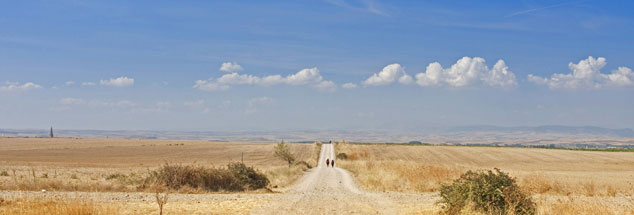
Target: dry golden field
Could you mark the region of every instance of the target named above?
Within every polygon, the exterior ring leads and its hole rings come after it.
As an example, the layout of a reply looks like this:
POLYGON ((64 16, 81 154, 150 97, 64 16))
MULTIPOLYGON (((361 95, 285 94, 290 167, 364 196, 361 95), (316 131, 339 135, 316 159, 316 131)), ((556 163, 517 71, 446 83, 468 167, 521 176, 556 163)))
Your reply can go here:
MULTIPOLYGON (((349 160, 337 162, 339 166, 352 172, 361 186, 368 190, 405 192, 416 193, 437 191, 440 183, 448 183, 468 170, 474 170, 498 168, 516 177, 522 188, 530 192, 538 204, 538 211, 542 214, 634 214, 634 152, 608 152, 518 148, 437 146, 393 145, 378 144, 368 145, 341 143, 336 146, 338 153, 346 153, 349 160)), ((431 206, 419 206, 416 210, 425 211, 431 206)))
MULTIPOLYGON (((244 163, 264 172, 271 181, 270 187, 285 187, 301 176, 306 166, 296 165, 289 169, 285 162, 273 156, 273 143, 239 143, 196 141, 64 138, 0 138, 0 214, 142 214, 155 213, 158 207, 150 190, 139 190, 138 186, 149 171, 157 168, 166 163, 203 166, 225 166, 231 162, 241 161, 244 152, 244 163), (43 188, 47 193, 40 192, 43 188)), ((264 194, 268 191, 248 191, 248 193, 264 193, 253 197, 245 198, 235 194, 213 195, 193 195, 172 193, 165 210, 173 213, 202 214, 245 214, 252 208, 273 197, 264 194)), ((290 144, 291 150, 296 156, 298 161, 304 161, 314 166, 317 161, 318 149, 312 144, 290 144)), ((179 190, 180 193, 207 193, 200 190, 179 190)))
MULTIPOLYGON (((157 168, 166 163, 207 166, 224 166, 231 162, 240 161, 243 151, 245 163, 264 172, 271 181, 270 187, 286 187, 301 177, 306 168, 299 165, 288 168, 285 162, 273 156, 273 143, 235 143, 198 141, 44 138, 0 138, 0 214, 156 214, 157 207, 152 190, 139 190, 138 186, 149 171, 157 168)), ((372 197, 400 209, 399 214, 437 214, 440 206, 434 204, 440 183, 448 183, 468 170, 499 168, 517 178, 522 188, 530 192, 537 203, 539 214, 634 214, 634 152, 609 152, 514 148, 438 146, 386 145, 362 145, 342 143, 336 145, 337 153, 347 153, 348 160, 338 160, 337 165, 352 172, 358 184, 367 190, 387 193, 372 197)), ((254 209, 265 208, 304 195, 291 193, 272 193, 264 190, 222 194, 208 194, 205 190, 173 190, 164 210, 170 214, 247 214, 254 209)), ((299 159, 315 167, 319 150, 314 144, 291 144, 291 149, 299 159)))
MULTIPOLYGON (((300 175, 300 167, 290 168, 283 168, 287 164, 273 156, 273 150, 274 144, 266 143, 237 143, 194 141, 105 139, 48 138, 0 138, 0 176, 0 190, 38 190, 43 189, 63 191, 134 191, 136 183, 144 177, 148 170, 154 169, 166 163, 203 165, 208 166, 224 166, 231 162, 241 161, 244 152, 244 163, 266 172, 270 179, 272 186, 285 186, 291 182, 300 175)), ((291 149, 299 159, 314 164, 316 160, 313 144, 291 144, 291 149)))
MULTIPOLYGON (((164 140, 103 139, 65 138, 0 138, 0 165, 7 166, 36 166, 57 167, 139 168, 155 167, 167 162, 189 164, 196 163, 216 165, 224 165, 232 161, 240 161, 242 153, 244 153, 244 163, 258 167, 282 165, 285 163, 273 157, 273 144, 267 143, 247 143, 196 141, 164 140)), ((311 144, 292 144, 293 150, 299 159, 306 159, 312 156, 310 150, 311 144)))

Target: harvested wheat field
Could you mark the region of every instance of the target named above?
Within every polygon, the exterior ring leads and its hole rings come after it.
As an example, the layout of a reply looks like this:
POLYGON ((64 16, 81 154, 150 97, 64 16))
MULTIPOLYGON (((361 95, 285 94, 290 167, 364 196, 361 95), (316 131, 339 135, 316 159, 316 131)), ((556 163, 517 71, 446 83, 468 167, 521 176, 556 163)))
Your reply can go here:
POLYGON ((158 214, 156 193, 170 196, 163 209, 166 214, 438 214, 442 207, 437 204, 440 184, 447 184, 469 170, 498 168, 516 178, 522 189, 527 191, 537 205, 537 214, 634 214, 634 152, 606 152, 513 148, 391 145, 361 145, 344 143, 330 144, 289 144, 291 152, 298 158, 291 167, 273 155, 275 143, 235 143, 198 141, 43 138, 2 138, 0 142, 0 214, 158 214), (240 160, 244 151, 244 162, 267 176, 271 183, 264 189, 232 191, 226 190, 212 191, 198 187, 184 186, 167 190, 148 185, 148 178, 156 177, 157 172, 186 170, 193 174, 202 174, 206 171, 218 173, 231 163, 240 160), (336 167, 327 167, 324 160, 338 157, 336 167))
MULTIPOLYGON (((244 158, 244 164, 268 173, 272 186, 285 186, 297 178, 303 167, 285 168, 286 164, 273 156, 273 150, 274 144, 266 143, 238 143, 195 141, 152 140, 104 139, 59 138, 0 138, 0 176, 0 188, 4 190, 37 190, 44 189, 62 191, 136 191, 138 186, 149 171, 167 163, 185 165, 223 167, 232 162, 238 162, 244 158)), ((309 164, 317 162, 313 144, 291 144, 291 150, 296 156, 298 161, 304 161, 309 164)))
MULTIPOLYGON (((346 153, 348 160, 338 162, 340 166, 353 173, 361 186, 366 189, 383 192, 388 191, 414 193, 437 192, 441 183, 448 183, 457 178, 468 170, 491 170, 496 167, 515 177, 523 189, 532 194, 538 205, 538 211, 542 214, 634 214, 634 152, 611 152, 495 147, 424 146, 411 145, 359 144, 344 143, 337 144, 338 153, 346 153)), ((413 204, 420 209, 432 206, 413 204)))
MULTIPOLYGON (((166 162, 174 162, 186 164, 199 163, 207 165, 224 165, 233 161, 240 161, 244 152, 244 162, 254 166, 270 166, 283 165, 284 162, 273 157, 273 145, 269 143, 249 143, 173 140, 145 140, 123 139, 95 139, 73 138, 0 138, 0 164, 7 166, 16 166, 25 165, 55 167, 72 167, 125 168, 144 168, 158 166, 166 162)), ((306 159, 311 157, 310 150, 311 144, 293 144, 292 149, 297 155, 299 159, 306 159)))

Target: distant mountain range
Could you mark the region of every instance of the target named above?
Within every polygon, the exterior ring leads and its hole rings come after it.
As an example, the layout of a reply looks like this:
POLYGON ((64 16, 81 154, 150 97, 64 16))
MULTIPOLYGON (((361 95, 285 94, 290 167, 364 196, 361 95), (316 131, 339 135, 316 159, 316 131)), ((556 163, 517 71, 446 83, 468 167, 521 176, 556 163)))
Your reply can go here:
MULTIPOLYGON (((479 125, 475 126, 440 127, 422 128, 416 130, 400 131, 363 130, 353 131, 319 130, 281 131, 264 131, 250 132, 246 131, 226 132, 202 131, 155 131, 133 130, 80 130, 54 129, 56 136, 61 137, 87 137, 110 138, 157 139, 180 139, 199 140, 232 141, 273 142, 283 140, 301 142, 319 140, 325 141, 332 140, 343 140, 365 142, 406 142, 414 140, 423 141, 449 142, 513 140, 520 140, 524 141, 535 140, 580 139, 634 138, 634 132, 631 128, 614 129, 592 126, 529 126, 507 127, 479 125)), ((0 129, 0 135, 6 137, 47 137, 49 130, 45 129, 0 129)))
POLYGON ((472 131, 472 132, 479 131, 485 131, 508 132, 512 133, 515 132, 523 132, 546 133, 552 133, 588 135, 594 135, 610 137, 615 137, 630 138, 634 137, 634 130, 629 128, 619 129, 613 129, 594 126, 568 126, 549 125, 545 126, 537 126, 531 127, 527 126, 511 127, 487 126, 463 126, 450 128, 449 130, 454 131, 459 131, 463 132, 472 131))

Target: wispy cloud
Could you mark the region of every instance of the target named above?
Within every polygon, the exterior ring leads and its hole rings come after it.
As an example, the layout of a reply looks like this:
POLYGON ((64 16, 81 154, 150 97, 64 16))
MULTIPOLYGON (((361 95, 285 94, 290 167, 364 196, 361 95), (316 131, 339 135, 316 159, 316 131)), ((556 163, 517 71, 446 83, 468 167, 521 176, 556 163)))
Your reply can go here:
POLYGON ((258 112, 259 108, 263 106, 268 106, 274 103, 274 101, 272 98, 268 97, 259 97, 257 98, 252 98, 247 101, 247 107, 244 113, 248 115, 251 114, 258 112))
POLYGON ((374 0, 355 0, 351 1, 341 0, 326 0, 324 1, 333 5, 349 9, 363 11, 371 13, 378 15, 389 17, 390 15, 383 10, 378 2, 374 0))
POLYGON ((346 83, 342 85, 342 88, 347 89, 352 89, 357 88, 357 84, 351 83, 346 83))
POLYGON ((84 82, 80 85, 83 86, 94 86, 97 84, 93 82, 84 82))
POLYGON ((42 88, 41 86, 32 82, 28 82, 23 84, 21 84, 18 82, 4 82, 6 83, 2 86, 0 86, 0 92, 22 92, 34 89, 37 89, 42 88))
POLYGON ((523 10, 512 13, 505 16, 507 18, 516 16, 521 15, 532 13, 539 11, 548 9, 553 8, 571 5, 582 2, 583 1, 576 1, 572 2, 567 2, 556 4, 551 5, 542 7, 523 10))
POLYGON ((66 111, 77 108, 81 109, 85 108, 108 111, 112 112, 133 113, 154 113, 165 112, 169 111, 172 106, 170 102, 166 101, 159 101, 155 103, 151 104, 143 104, 136 102, 128 100, 117 100, 113 101, 97 99, 90 99, 90 100, 79 98, 68 97, 58 100, 59 105, 50 109, 57 112, 66 111))

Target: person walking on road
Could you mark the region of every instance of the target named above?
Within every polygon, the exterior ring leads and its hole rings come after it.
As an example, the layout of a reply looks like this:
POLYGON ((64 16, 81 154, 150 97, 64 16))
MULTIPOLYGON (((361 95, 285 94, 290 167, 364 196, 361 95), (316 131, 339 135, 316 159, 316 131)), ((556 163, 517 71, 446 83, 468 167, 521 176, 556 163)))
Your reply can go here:
POLYGON ((334 167, 335 163, 334 158, 331 162, 331 167, 335 168, 334 167))
POLYGON ((327 167, 328 167, 330 163, 328 158, 326 161, 327 167))

